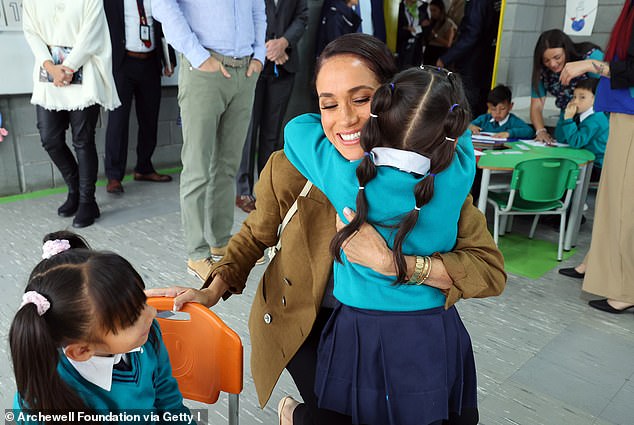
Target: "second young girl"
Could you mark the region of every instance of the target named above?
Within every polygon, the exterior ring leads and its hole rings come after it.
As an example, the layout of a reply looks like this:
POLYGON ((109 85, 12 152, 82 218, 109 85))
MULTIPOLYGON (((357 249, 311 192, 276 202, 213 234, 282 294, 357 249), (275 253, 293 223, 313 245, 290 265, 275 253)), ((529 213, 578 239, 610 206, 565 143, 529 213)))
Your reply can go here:
MULTIPOLYGON (((320 346, 315 390, 321 407, 351 415, 355 423, 376 424, 436 424, 469 410, 474 413, 471 419, 464 417, 462 423, 477 423, 475 368, 470 338, 455 308, 444 309, 445 297, 442 291, 424 284, 431 267, 430 255, 450 251, 456 243, 457 224, 462 204, 467 196, 475 175, 475 161, 470 135, 462 136, 468 126, 470 114, 461 84, 456 75, 442 69, 423 67, 402 71, 390 83, 379 86, 372 98, 370 118, 360 134, 337 130, 328 125, 329 114, 345 114, 345 110, 357 106, 337 104, 329 92, 320 90, 320 78, 316 82, 323 116, 309 114, 293 119, 285 129, 285 153, 293 165, 326 194, 341 216, 345 207, 356 203, 357 215, 332 241, 332 252, 339 262, 334 265, 334 295, 340 302, 323 332, 320 346), (386 276, 347 261, 341 249, 365 221, 373 224, 391 246, 398 276, 386 276), (426 254, 416 258, 416 272, 408 280, 404 255, 426 254), (363 160, 351 161, 345 158, 359 141, 365 154, 363 160)), ((360 87, 354 102, 368 102, 360 87)), ((339 66, 338 61, 326 61, 322 68, 339 66)))
POLYGON ((21 306, 14 317, 9 334, 11 352, 17 387, 14 407, 19 423, 29 422, 22 413, 36 414, 75 412, 75 420, 82 421, 76 415, 80 412, 100 414, 117 413, 134 409, 147 415, 188 412, 172 373, 167 351, 162 341, 155 309, 147 305, 143 281, 128 261, 116 254, 88 250, 84 239, 70 233, 56 233, 45 237, 43 259, 31 273, 21 306))

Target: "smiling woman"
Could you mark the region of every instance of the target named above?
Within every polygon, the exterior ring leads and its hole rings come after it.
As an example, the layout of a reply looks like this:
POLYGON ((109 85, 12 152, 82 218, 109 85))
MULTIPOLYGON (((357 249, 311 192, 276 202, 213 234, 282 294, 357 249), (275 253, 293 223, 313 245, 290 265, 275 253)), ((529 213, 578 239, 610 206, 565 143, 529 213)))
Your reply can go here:
MULTIPOLYGON (((211 274, 201 290, 179 287, 147 290, 148 295, 177 296, 174 307, 179 308, 184 302, 195 301, 211 307, 223 296, 242 293, 249 273, 266 248, 281 242, 281 249, 269 264, 254 295, 249 322, 251 345, 251 370, 261 406, 266 405, 283 369, 289 370, 304 403, 283 397, 278 406, 281 424, 351 424, 351 416, 318 407, 315 391, 315 374, 320 336, 337 303, 333 296, 332 270, 333 260, 329 247, 336 230, 336 212, 323 193, 315 187, 302 195, 306 180, 289 161, 282 150, 271 156, 256 185, 256 208, 247 218, 239 232, 232 237, 223 260, 213 265, 211 274), (278 229, 294 206, 298 208, 280 235, 278 229)), ((391 53, 385 44, 366 34, 355 33, 342 36, 329 44, 316 63, 316 82, 323 121, 315 127, 316 134, 331 141, 344 158, 352 160, 364 157, 359 142, 361 130, 370 117, 370 105, 376 89, 394 78, 396 67, 391 53)), ((429 275, 425 284, 446 293, 445 307, 450 308, 459 298, 484 297, 500 294, 505 284, 502 256, 494 244, 483 217, 468 197, 462 205, 458 227, 458 238, 452 252, 429 255, 429 275)), ((341 246, 349 260, 385 275, 397 276, 396 267, 385 241, 370 225, 365 224, 341 246)), ((407 276, 411 277, 416 271, 416 256, 406 256, 407 276)), ((477 418, 477 409, 468 412, 477 418)), ((339 175, 331 175, 332 181, 337 181, 339 175)))
POLYGON ((578 81, 588 78, 598 78, 597 74, 585 73, 563 84, 560 80, 560 75, 566 63, 590 59, 603 60, 603 53, 597 45, 589 42, 573 43, 569 36, 557 29, 543 32, 537 41, 534 52, 532 79, 532 89, 530 109, 530 119, 536 131, 535 139, 549 143, 553 140, 544 125, 543 113, 546 94, 550 93, 556 97, 556 105, 563 112, 572 97, 574 89, 578 81))

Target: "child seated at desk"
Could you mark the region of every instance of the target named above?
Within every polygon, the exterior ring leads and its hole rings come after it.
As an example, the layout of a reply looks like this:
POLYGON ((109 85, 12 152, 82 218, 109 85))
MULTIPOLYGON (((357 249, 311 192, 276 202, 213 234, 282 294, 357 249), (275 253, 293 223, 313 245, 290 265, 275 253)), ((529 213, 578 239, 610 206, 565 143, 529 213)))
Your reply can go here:
POLYGON ((501 85, 497 85, 489 94, 487 98, 487 104, 489 113, 481 115, 474 120, 469 127, 474 135, 484 132, 495 133, 492 137, 499 138, 528 139, 532 139, 535 135, 534 130, 526 122, 510 112, 513 106, 511 90, 507 86, 501 85))
POLYGON ((563 115, 559 120, 555 130, 555 137, 558 142, 568 144, 571 148, 586 149, 596 154, 591 177, 592 182, 599 181, 609 130, 609 122, 607 116, 602 112, 595 113, 593 106, 597 83, 596 79, 590 78, 578 82, 574 90, 572 99, 568 104, 563 115))

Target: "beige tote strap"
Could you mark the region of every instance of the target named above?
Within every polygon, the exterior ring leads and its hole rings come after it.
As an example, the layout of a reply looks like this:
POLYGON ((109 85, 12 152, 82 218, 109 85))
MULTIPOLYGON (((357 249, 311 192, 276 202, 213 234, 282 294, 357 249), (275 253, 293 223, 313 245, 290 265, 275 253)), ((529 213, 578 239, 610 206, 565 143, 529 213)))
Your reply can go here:
POLYGON ((284 229, 296 212, 298 208, 298 201, 299 197, 306 197, 313 185, 310 181, 307 181, 305 185, 300 193, 298 197, 294 202, 291 207, 287 212, 279 228, 278 233, 278 242, 274 247, 270 247, 268 254, 270 260, 272 260, 275 255, 281 248, 281 236, 284 229))

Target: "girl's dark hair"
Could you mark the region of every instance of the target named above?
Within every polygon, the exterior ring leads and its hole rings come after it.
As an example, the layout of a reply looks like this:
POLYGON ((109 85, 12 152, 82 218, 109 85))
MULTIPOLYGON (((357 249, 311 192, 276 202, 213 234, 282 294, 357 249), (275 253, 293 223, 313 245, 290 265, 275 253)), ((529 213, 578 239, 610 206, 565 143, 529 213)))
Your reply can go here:
POLYGON ((533 91, 538 92, 539 84, 543 67, 543 54, 547 49, 556 48, 563 48, 566 62, 574 62, 582 59, 587 52, 593 49, 601 49, 596 44, 589 42, 574 43, 569 36, 559 29, 552 29, 543 32, 540 36, 535 46, 533 62, 532 81, 532 87, 533 91))
POLYGON ((333 57, 343 55, 350 55, 358 57, 373 73, 379 82, 383 83, 391 79, 398 70, 392 54, 385 43, 374 37, 363 33, 350 33, 339 37, 329 43, 324 49, 316 61, 314 83, 325 61, 333 57))
POLYGON ((88 408, 75 390, 65 383, 57 371, 62 347, 74 342, 99 342, 102 335, 107 332, 115 333, 135 323, 145 306, 146 299, 142 278, 124 258, 112 253, 92 251, 85 249, 71 249, 41 261, 31 273, 25 292, 35 291, 49 301, 51 307, 40 317, 35 305, 31 303, 25 305, 18 310, 13 320, 9 333, 9 340, 18 393, 23 409, 35 412, 50 410, 65 412, 83 410, 88 408))
POLYGON ((624 60, 626 59, 632 33, 632 29, 634 25, 634 8, 632 5, 631 0, 626 0, 622 10, 612 30, 606 50, 605 59, 607 61, 611 61, 615 59, 624 60))
POLYGON ((68 240, 70 245, 70 249, 75 249, 79 248, 84 249, 90 249, 88 242, 81 236, 73 232, 65 230, 59 230, 61 231, 52 232, 48 234, 43 237, 43 243, 54 240, 68 240))
MULTIPOLYGON (((434 176, 447 168, 454 158, 455 142, 446 138, 456 140, 465 132, 471 119, 471 115, 462 84, 458 76, 443 69, 423 66, 402 71, 394 77, 393 81, 379 86, 372 99, 371 111, 376 117, 370 117, 362 129, 360 145, 366 153, 356 171, 359 184, 362 188, 377 175, 377 169, 369 154, 374 147, 387 147, 416 152, 430 159, 431 167, 428 174, 421 179, 414 189, 414 194, 417 208, 404 215, 399 224, 394 226, 397 230, 392 248, 394 261, 397 267, 397 284, 407 281, 407 266, 401 248, 407 235, 414 227, 419 217, 419 209, 431 200, 434 190, 434 176)), ((356 231, 367 221, 368 207, 364 190, 359 190, 356 200, 356 216, 351 222, 336 234, 331 243, 331 254, 341 262, 341 247, 344 241, 356 231)))

